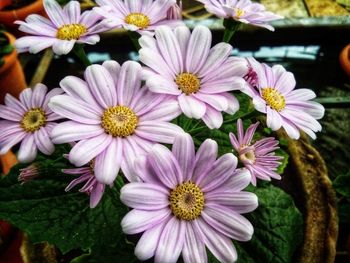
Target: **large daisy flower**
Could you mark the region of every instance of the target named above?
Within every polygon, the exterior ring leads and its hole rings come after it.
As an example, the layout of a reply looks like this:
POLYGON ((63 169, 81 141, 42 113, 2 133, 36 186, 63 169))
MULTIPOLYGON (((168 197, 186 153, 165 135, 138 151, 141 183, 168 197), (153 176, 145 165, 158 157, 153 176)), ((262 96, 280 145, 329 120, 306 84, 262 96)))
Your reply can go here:
POLYGON ((130 31, 136 31, 141 34, 153 34, 154 30, 161 25, 166 25, 173 27, 183 25, 183 22, 175 17, 169 17, 169 13, 172 8, 176 8, 176 0, 95 0, 101 7, 94 8, 94 10, 104 17, 114 21, 116 25, 130 31))
POLYGON ((22 91, 18 100, 9 94, 5 95, 5 105, 0 105, 0 118, 5 119, 0 121, 0 154, 4 154, 10 150, 15 145, 20 142, 21 142, 18 154, 18 161, 25 163, 32 162, 35 158, 38 150, 47 155, 54 153, 54 145, 50 139, 50 135, 52 130, 56 124, 54 121, 60 119, 61 117, 53 112, 51 110, 48 106, 48 102, 50 98, 63 92, 60 88, 54 89, 47 93, 47 87, 42 84, 37 84, 33 89, 29 88, 22 91))
POLYGON ((84 43, 94 45, 101 39, 97 33, 109 30, 113 24, 111 21, 106 20, 100 21, 102 17, 93 11, 86 11, 81 14, 80 5, 78 1, 71 1, 62 9, 58 3, 54 0, 44 0, 44 7, 49 19, 48 19, 36 14, 29 15, 25 21, 16 21, 15 23, 21 25, 18 29, 31 35, 19 38, 15 43, 16 49, 20 52, 38 53, 42 50, 52 46, 53 52, 60 55, 69 53, 73 48, 75 43, 84 43))
POLYGON ((247 241, 251 239, 254 229, 250 222, 240 214, 250 212, 257 208, 258 204, 257 196, 253 193, 241 191, 250 183, 250 177, 246 170, 236 170, 237 158, 231 153, 226 154, 217 159, 218 144, 210 139, 205 140, 196 153, 193 141, 190 135, 186 134, 176 137, 172 151, 161 145, 155 145, 149 153, 135 161, 135 171, 142 181, 126 184, 121 190, 121 201, 133 209, 123 219, 121 223, 124 232, 131 235, 144 232, 135 249, 136 256, 143 261, 153 257, 156 263, 176 262, 181 253, 185 263, 207 262, 206 246, 220 262, 234 262, 237 258, 237 253, 230 238, 240 241, 247 241))
POLYGON ((256 3, 249 0, 196 0, 204 4, 207 11, 214 14, 219 17, 227 19, 233 19, 240 22, 266 28, 274 32, 274 27, 266 23, 275 20, 282 19, 283 17, 275 14, 266 10, 262 4, 256 3))
POLYGON ((232 46, 226 43, 220 43, 211 48, 211 43, 212 37, 209 29, 202 26, 197 26, 191 34, 190 30, 186 27, 179 27, 172 31, 169 27, 163 26, 155 30, 155 38, 147 36, 142 36, 139 41, 141 46, 140 55, 140 60, 149 67, 144 69, 144 77, 151 91, 163 94, 167 94, 178 100, 180 108, 185 115, 190 118, 202 119, 209 128, 219 128, 222 124, 223 120, 222 111, 233 114, 239 109, 239 104, 236 98, 227 91, 242 89, 245 84, 243 77, 247 71, 246 63, 229 56, 232 50, 232 46))
POLYGON ((256 141, 253 145, 252 141, 255 131, 259 124, 258 122, 252 125, 247 129, 246 133, 244 133, 243 124, 241 118, 237 122, 237 136, 230 132, 230 140, 234 148, 238 154, 240 160, 243 164, 249 171, 251 175, 251 181, 253 185, 256 185, 257 180, 255 179, 258 178, 267 181, 271 181, 271 178, 277 179, 281 179, 281 177, 276 171, 278 167, 281 163, 280 161, 283 157, 275 155, 275 150, 279 149, 278 144, 279 142, 273 137, 264 138, 256 141))
POLYGON ((59 124, 53 131, 52 138, 55 143, 64 143, 78 141, 73 147, 69 155, 70 162, 79 167, 88 163, 94 158, 94 173, 98 181, 105 184, 112 184, 118 173, 120 168, 129 181, 136 181, 133 171, 133 161, 138 155, 143 154, 156 142, 172 144, 175 135, 183 132, 182 128, 168 122, 180 115, 177 102, 165 96, 160 96, 149 91, 147 87, 141 87, 141 78, 142 68, 138 63, 130 61, 126 62, 121 66, 115 61, 108 61, 101 65, 93 65, 88 67, 85 72, 85 81, 77 77, 69 76, 60 81, 60 85, 67 94, 53 97, 49 104, 53 111, 70 120, 59 124))
POLYGON ((251 86, 244 92, 252 97, 255 108, 259 111, 267 115, 267 126, 275 131, 283 127, 289 136, 294 139, 298 139, 300 135, 299 129, 308 134, 311 138, 316 139, 315 132, 321 131, 322 127, 317 120, 322 118, 324 114, 324 107, 320 104, 311 100, 317 96, 312 90, 306 89, 295 89, 296 83, 294 76, 291 72, 287 72, 281 65, 276 65, 271 68, 267 65, 263 63, 262 64, 251 58, 248 63, 256 73, 257 79, 255 86, 251 86))

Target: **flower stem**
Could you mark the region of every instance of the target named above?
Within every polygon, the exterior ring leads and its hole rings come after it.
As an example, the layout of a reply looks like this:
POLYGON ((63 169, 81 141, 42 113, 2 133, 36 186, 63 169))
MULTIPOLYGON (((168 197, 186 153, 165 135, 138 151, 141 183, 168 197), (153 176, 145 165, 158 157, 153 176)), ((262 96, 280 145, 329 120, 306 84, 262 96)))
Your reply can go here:
POLYGON ((92 64, 90 60, 88 58, 84 50, 84 46, 80 44, 75 44, 74 48, 73 49, 74 54, 78 57, 85 67, 87 67, 91 65, 92 64))
POLYGON ((241 22, 236 21, 232 19, 224 19, 223 26, 224 24, 225 29, 223 39, 224 42, 229 43, 236 31, 240 28, 241 24, 241 22))
POLYGON ((140 35, 140 34, 134 31, 128 31, 129 36, 131 40, 133 43, 133 44, 137 51, 138 51, 142 48, 141 47, 138 41, 141 36, 140 35))

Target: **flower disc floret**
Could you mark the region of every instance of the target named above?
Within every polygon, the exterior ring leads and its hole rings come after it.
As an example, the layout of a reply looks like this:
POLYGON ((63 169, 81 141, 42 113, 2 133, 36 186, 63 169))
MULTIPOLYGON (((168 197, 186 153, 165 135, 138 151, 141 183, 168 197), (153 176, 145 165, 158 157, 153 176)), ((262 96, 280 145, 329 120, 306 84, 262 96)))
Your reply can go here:
POLYGON ((65 40, 78 40, 81 36, 87 32, 87 28, 83 25, 79 24, 66 24, 68 25, 64 25, 58 28, 56 36, 58 39, 65 40))
POLYGON ((150 24, 150 19, 145 15, 141 13, 131 13, 125 17, 125 22, 129 24, 134 25, 140 28, 140 29, 144 29, 148 27, 150 24))
POLYGON ((198 77, 194 74, 190 73, 182 73, 177 76, 175 81, 181 91, 187 95, 194 93, 196 93, 200 88, 200 81, 198 77))
POLYGON ((129 108, 125 106, 115 106, 108 109, 104 111, 102 118, 102 126, 106 132, 106 133, 110 134, 114 137, 125 137, 130 135, 134 133, 136 127, 138 122, 138 119, 134 112, 129 108))
POLYGON ((32 133, 38 130, 46 124, 46 115, 44 111, 40 108, 35 108, 31 109, 24 114, 22 119, 20 123, 21 126, 25 132, 30 132, 32 133))
POLYGON ((262 89, 262 97, 271 108, 277 111, 281 111, 285 108, 286 104, 285 97, 277 90, 273 88, 269 87, 269 88, 262 89))
POLYGON ((184 220, 190 221, 196 219, 201 213, 204 207, 205 200, 204 195, 200 188, 192 182, 186 182, 179 185, 171 191, 169 199, 171 209, 173 214, 178 218, 184 220))

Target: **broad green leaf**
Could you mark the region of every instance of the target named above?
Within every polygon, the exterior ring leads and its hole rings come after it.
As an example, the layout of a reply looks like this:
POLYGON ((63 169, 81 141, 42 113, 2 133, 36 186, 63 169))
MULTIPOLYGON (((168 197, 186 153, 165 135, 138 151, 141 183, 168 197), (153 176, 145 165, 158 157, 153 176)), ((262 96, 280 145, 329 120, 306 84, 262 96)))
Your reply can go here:
POLYGON ((278 168, 277 171, 278 174, 283 174, 284 171, 288 164, 289 158, 289 154, 281 148, 275 151, 276 155, 284 157, 282 158, 284 159, 280 162, 282 162, 278 168))
POLYGON ((338 176, 333 182, 333 186, 336 192, 341 195, 344 196, 350 203, 350 170, 347 174, 338 176))
POLYGON ((7 220, 28 234, 33 243, 46 241, 56 246, 64 253, 73 249, 90 250, 89 262, 115 262, 116 257, 128 262, 134 262, 133 250, 126 243, 126 238, 122 231, 120 224, 122 218, 127 212, 127 208, 119 201, 119 191, 117 187, 111 189, 107 187, 101 203, 94 209, 89 209, 89 198, 86 194, 80 193, 75 189, 68 193, 64 190, 68 183, 76 177, 60 173, 62 168, 69 164, 60 152, 50 157, 39 156, 40 165, 42 172, 40 178, 31 181, 22 185, 18 181, 18 169, 24 165, 14 167, 9 174, 0 181, 0 218, 7 220), (95 260, 98 258, 103 261, 95 260))

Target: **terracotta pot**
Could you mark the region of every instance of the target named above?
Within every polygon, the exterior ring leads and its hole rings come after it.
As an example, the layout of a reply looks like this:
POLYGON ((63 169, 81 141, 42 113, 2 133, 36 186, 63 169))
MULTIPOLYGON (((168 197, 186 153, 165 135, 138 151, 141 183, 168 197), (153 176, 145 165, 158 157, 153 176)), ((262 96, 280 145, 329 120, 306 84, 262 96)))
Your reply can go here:
POLYGON ((11 0, 3 0, 1 1, 0 2, 0 10, 1 10, 5 7, 11 4, 11 0))
POLYGON ((340 64, 344 71, 349 77, 350 75, 350 44, 348 44, 348 45, 344 47, 340 54, 339 58, 340 64))
POLYGON ((18 9, 12 10, 0 11, 0 23, 1 23, 10 28, 18 28, 16 27, 18 26, 13 23, 17 20, 25 20, 26 17, 31 14, 39 14, 44 15, 45 13, 43 5, 43 0, 38 0, 28 5, 18 9))
MULTIPOLYGON (((4 59, 5 63, 0 69, 0 104, 3 104, 5 95, 8 93, 12 94, 14 96, 18 97, 21 91, 27 87, 23 70, 19 61, 17 57, 17 53, 18 52, 14 51, 10 54, 5 56, 4 59)), ((13 44, 15 40, 14 36, 8 33, 4 33, 9 39, 11 44, 13 44)))

